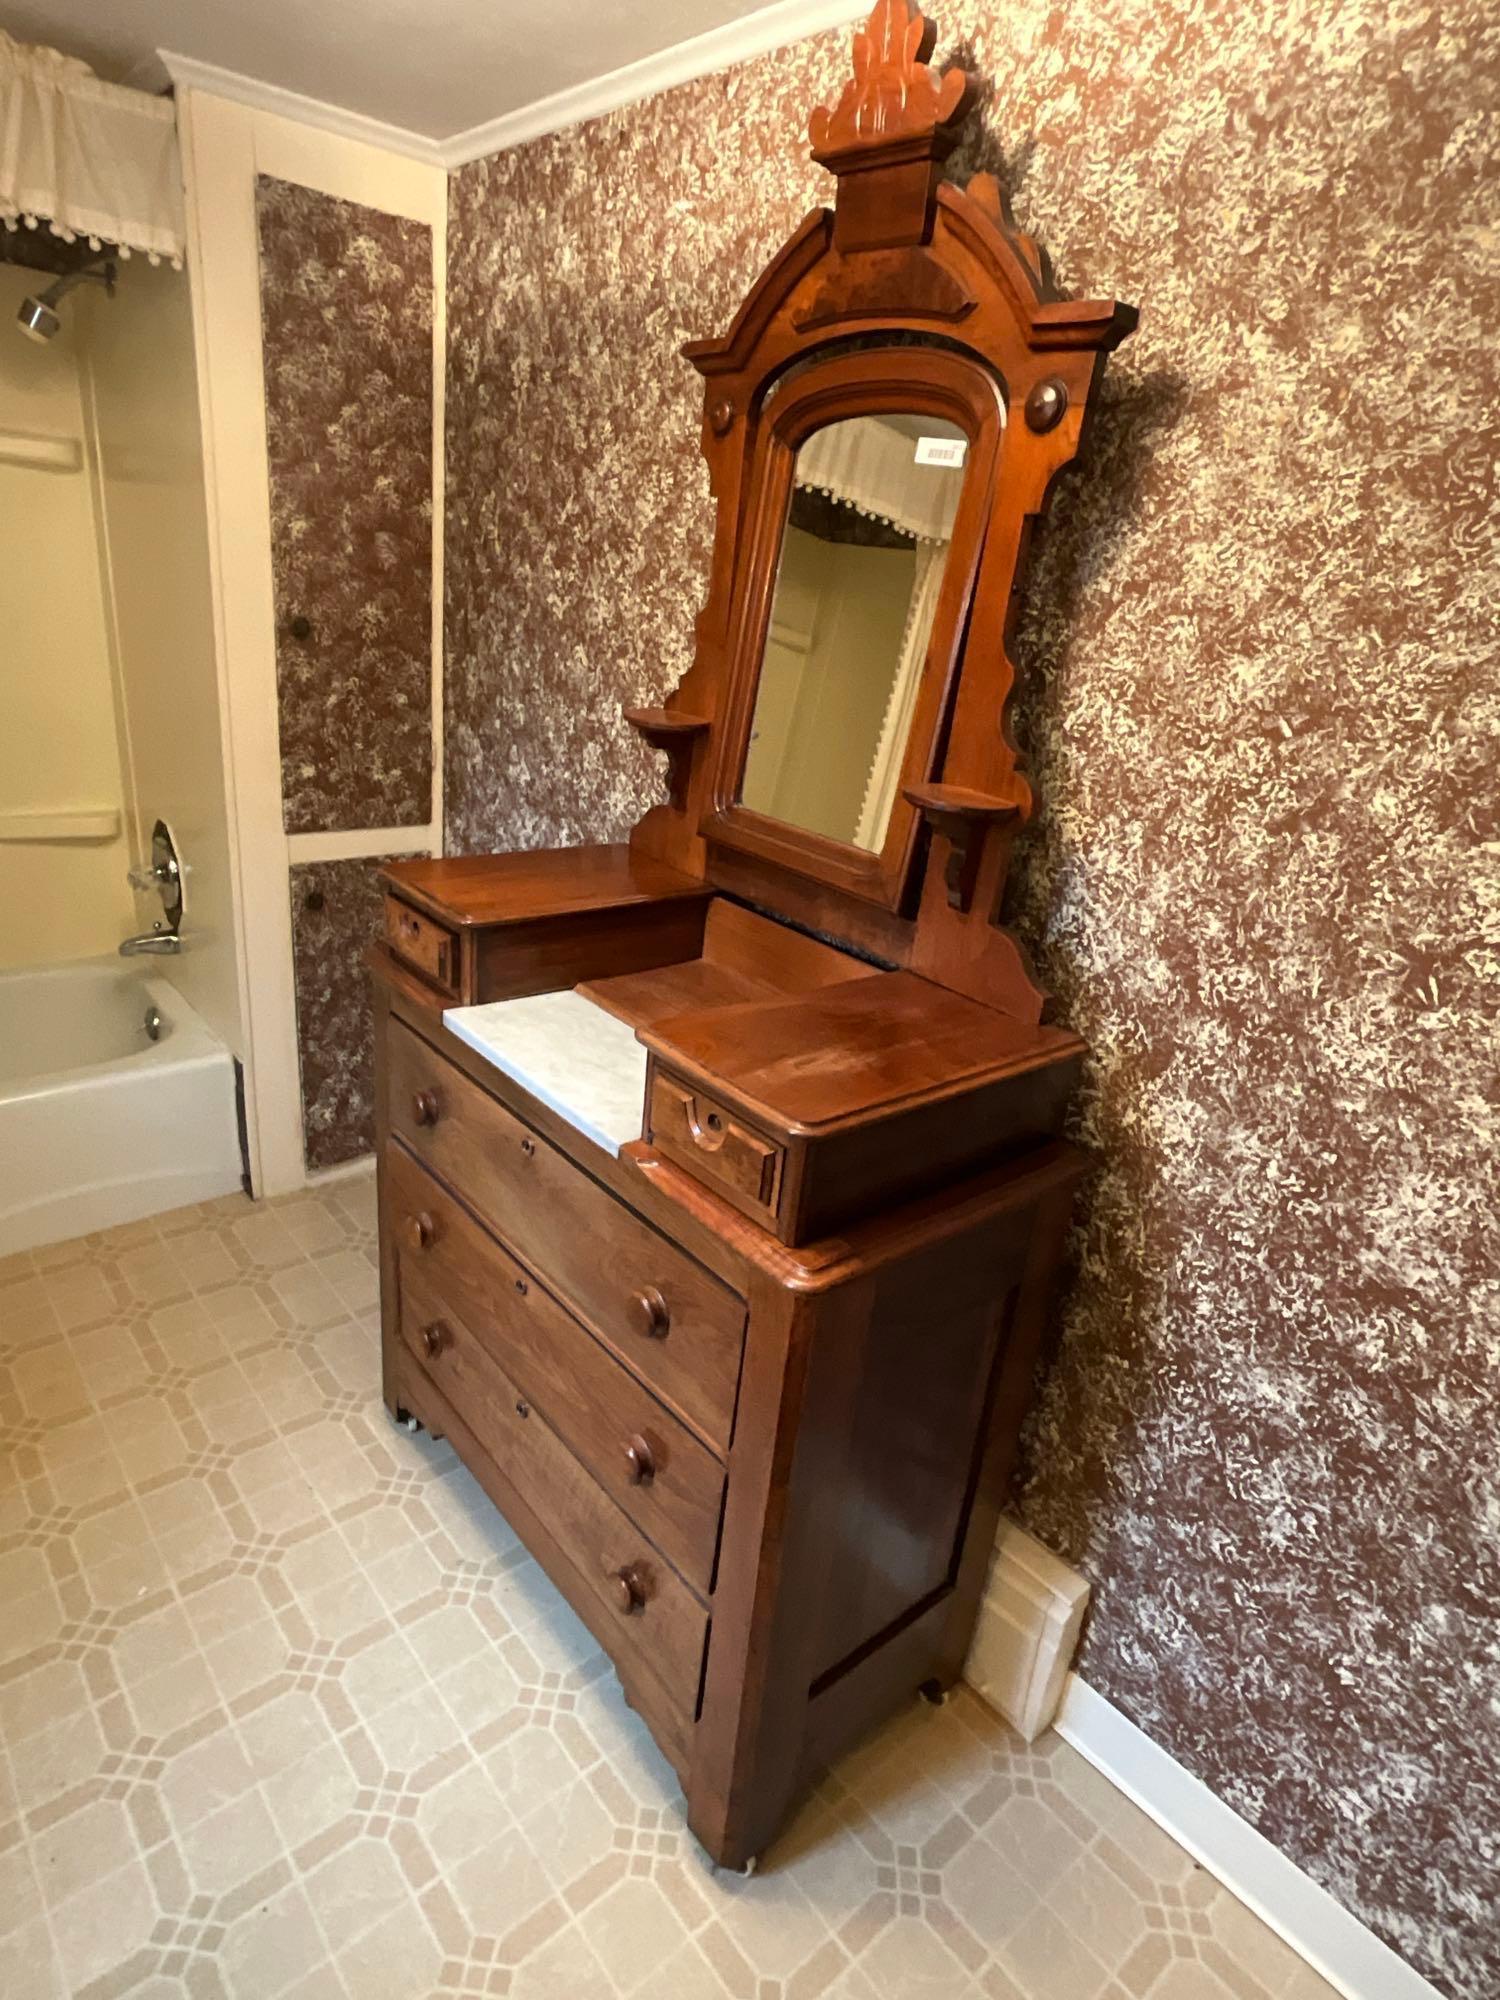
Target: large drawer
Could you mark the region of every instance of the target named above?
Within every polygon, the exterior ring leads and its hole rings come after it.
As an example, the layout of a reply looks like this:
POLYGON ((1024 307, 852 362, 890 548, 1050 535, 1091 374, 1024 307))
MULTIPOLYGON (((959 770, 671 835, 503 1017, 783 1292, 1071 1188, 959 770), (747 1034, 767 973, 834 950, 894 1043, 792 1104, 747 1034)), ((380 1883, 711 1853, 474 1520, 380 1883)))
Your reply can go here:
MULTIPOLYGON (((647 1709, 659 1709, 663 1696, 670 1709, 674 1736, 689 1728, 697 1708, 708 1627, 708 1614, 679 1576, 597 1484, 448 1300, 442 1300, 402 1273, 400 1334, 419 1376, 428 1377, 460 1422, 454 1433, 495 1465, 567 1564, 572 1582, 592 1611, 588 1621, 610 1653, 627 1691, 640 1689, 647 1709)), ((483 1478, 486 1466, 477 1461, 470 1468, 483 1478)))
POLYGON ((673 1416, 425 1171, 396 1145, 386 1155, 388 1219, 395 1232, 404 1301, 409 1283, 419 1284, 438 1316, 451 1310, 495 1358, 604 1488, 704 1595, 711 1589, 724 1487, 724 1469, 697 1437, 673 1416))
POLYGON ((649 1387, 721 1451, 728 1446, 743 1346, 745 1306, 737 1296, 405 1026, 393 1020, 389 1040, 389 1129, 468 1203, 504 1241, 649 1387))

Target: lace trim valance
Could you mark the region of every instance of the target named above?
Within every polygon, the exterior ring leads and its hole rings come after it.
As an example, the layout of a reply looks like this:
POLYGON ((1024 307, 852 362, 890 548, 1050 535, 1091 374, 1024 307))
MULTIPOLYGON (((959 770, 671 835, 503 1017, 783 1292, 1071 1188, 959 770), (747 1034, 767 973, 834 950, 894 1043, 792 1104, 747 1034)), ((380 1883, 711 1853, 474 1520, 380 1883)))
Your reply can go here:
POLYGON ((873 417, 830 424, 807 439, 798 452, 794 477, 798 487, 820 492, 923 543, 945 543, 950 539, 962 479, 952 478, 952 469, 917 465, 915 438, 873 417))
POLYGON ((0 219, 8 229, 45 227, 65 241, 85 240, 95 249, 114 248, 123 258, 136 251, 181 267, 185 246, 185 216, 174 107, 169 100, 104 82, 82 62, 48 48, 24 45, 0 30, 0 219))

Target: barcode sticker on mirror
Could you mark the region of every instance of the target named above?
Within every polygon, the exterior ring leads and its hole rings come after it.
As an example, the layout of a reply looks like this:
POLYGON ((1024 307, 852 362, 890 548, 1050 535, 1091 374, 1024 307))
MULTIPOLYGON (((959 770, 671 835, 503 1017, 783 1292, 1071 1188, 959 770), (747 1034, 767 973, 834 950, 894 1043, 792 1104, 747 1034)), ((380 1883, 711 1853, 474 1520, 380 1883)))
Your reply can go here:
POLYGON ((948 467, 963 467, 967 452, 967 440, 933 436, 920 438, 917 442, 915 460, 918 465, 926 465, 948 467))

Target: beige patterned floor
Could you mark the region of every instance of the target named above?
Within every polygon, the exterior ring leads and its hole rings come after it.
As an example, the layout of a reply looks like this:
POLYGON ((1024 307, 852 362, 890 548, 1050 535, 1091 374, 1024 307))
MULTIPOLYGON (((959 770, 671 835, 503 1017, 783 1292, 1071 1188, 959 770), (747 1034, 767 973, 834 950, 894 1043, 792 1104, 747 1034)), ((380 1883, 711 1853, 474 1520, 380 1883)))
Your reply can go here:
POLYGON ((754 1879, 714 1877, 684 1830, 672 1775, 622 1702, 602 1656, 444 1446, 393 1431, 379 1402, 370 1180, 255 1208, 237 1198, 0 1264, 0 1995, 419 2000, 433 1994, 568 2000, 642 1992, 658 2000, 1139 2000, 1326 2000, 1332 1991, 1058 1739, 1026 1749, 968 1695, 937 1711, 917 1704, 836 1773, 754 1879))

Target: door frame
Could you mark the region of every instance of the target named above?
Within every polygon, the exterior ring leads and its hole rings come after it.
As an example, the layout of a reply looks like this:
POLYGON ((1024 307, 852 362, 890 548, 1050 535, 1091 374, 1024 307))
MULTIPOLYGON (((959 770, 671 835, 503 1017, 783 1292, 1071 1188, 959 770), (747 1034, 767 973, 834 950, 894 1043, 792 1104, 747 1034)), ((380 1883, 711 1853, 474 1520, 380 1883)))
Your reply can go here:
POLYGON ((187 84, 176 98, 187 204, 188 251, 205 461, 221 716, 233 862, 251 1178, 257 1196, 286 1192, 306 1185, 289 871, 296 862, 380 857, 421 848, 441 854, 443 810, 443 461, 447 175, 445 169, 187 84), (287 835, 283 821, 270 506, 256 193, 263 173, 430 226, 433 246, 432 728, 434 793, 426 826, 287 835))

